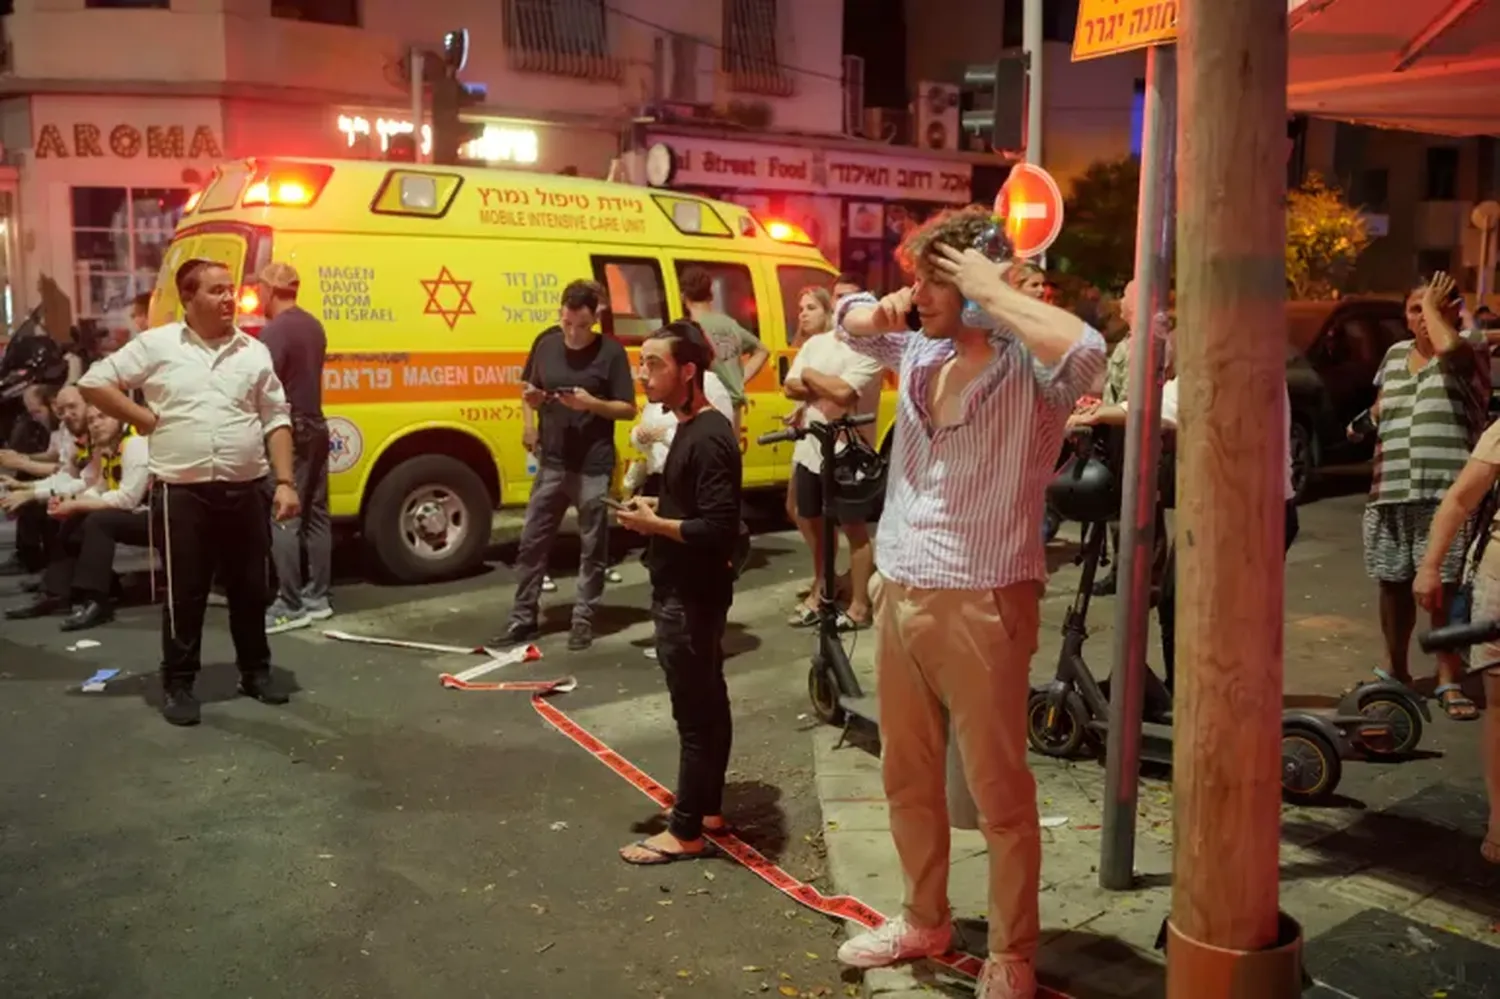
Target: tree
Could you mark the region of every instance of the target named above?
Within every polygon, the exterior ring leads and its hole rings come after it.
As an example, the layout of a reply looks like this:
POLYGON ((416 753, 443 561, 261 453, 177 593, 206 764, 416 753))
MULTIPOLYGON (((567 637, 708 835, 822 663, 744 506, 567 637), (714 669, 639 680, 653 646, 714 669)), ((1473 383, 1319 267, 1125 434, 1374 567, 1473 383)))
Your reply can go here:
POLYGON ((1133 274, 1137 224, 1140 165, 1133 156, 1118 160, 1094 162, 1074 181, 1064 206, 1064 226, 1049 254, 1057 270, 1080 278, 1097 288, 1119 291, 1133 274))
POLYGON ((1347 203, 1341 190, 1327 184, 1319 174, 1310 172, 1303 184, 1289 193, 1287 203, 1286 269, 1289 295, 1296 300, 1335 298, 1352 274, 1358 259, 1371 240, 1363 214, 1347 203))

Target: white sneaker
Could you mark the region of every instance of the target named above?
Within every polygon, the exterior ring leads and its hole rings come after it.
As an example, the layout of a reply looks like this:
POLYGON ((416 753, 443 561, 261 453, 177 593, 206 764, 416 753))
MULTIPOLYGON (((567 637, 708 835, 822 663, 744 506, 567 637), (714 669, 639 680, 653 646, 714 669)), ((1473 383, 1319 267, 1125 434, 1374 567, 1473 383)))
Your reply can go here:
POLYGON ((976 999, 1035 999, 1037 988, 1034 966, 1030 961, 1016 960, 1006 961, 986 960, 977 983, 976 999))
POLYGON ((605 577, 607 582, 613 584, 619 584, 624 582, 624 578, 615 568, 611 567, 606 570, 605 577))
POLYGON ((557 585, 550 575, 544 575, 541 586, 542 593, 552 593, 557 591, 557 585))
MULTIPOLYGON (((909 960, 942 955, 950 949, 952 937, 952 925, 929 929, 909 926, 903 917, 887 922, 877 929, 864 933, 845 942, 837 952, 838 961, 848 966, 865 969, 881 967, 909 960)), ((1004 993, 998 993, 990 999, 998 999, 1004 993)))

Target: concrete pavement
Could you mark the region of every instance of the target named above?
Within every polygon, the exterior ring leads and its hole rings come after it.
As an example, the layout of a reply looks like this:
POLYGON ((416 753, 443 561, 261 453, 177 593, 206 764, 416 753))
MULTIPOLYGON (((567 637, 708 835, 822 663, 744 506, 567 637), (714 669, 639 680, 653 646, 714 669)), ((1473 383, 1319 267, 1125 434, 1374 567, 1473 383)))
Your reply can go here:
MULTIPOLYGON (((1304 928, 1308 970, 1319 983, 1311 994, 1330 999, 1466 999, 1500 992, 1500 899, 1500 873, 1477 856, 1488 813, 1478 758, 1479 725, 1450 723, 1438 713, 1420 745, 1426 758, 1398 764, 1348 764, 1334 807, 1284 809, 1281 904, 1304 928)), ((1171 784, 1160 776, 1143 780, 1139 797, 1136 890, 1110 894, 1097 886, 1105 771, 1096 761, 1071 763, 1032 756, 1044 829, 1042 979, 1079 999, 1162 996, 1163 975, 1155 938, 1171 907, 1172 807, 1171 784)), ((1314 503, 1302 509, 1302 535, 1288 556, 1286 682, 1289 694, 1336 694, 1367 676, 1378 660, 1379 636, 1373 588, 1363 577, 1359 534, 1361 495, 1314 503)), ((899 914, 903 885, 891 837, 877 760, 856 742, 838 746, 839 733, 825 729, 813 736, 830 869, 836 886, 889 914, 899 914)), ((967 946, 982 953, 987 857, 978 832, 954 830, 949 893, 967 946)), ((1043 608, 1042 645, 1033 663, 1033 684, 1045 683, 1054 668, 1064 611, 1076 588, 1077 568, 1067 563, 1056 572, 1043 608)), ((912 999, 952 985, 924 964, 868 973, 865 993, 889 999, 912 999)), ((1113 600, 1101 600, 1092 609, 1086 654, 1099 675, 1107 673, 1112 650, 1113 600)), ((873 641, 858 643, 852 655, 866 685, 873 689, 873 641)), ((1068 526, 1063 538, 1077 540, 1077 526, 1068 526)))

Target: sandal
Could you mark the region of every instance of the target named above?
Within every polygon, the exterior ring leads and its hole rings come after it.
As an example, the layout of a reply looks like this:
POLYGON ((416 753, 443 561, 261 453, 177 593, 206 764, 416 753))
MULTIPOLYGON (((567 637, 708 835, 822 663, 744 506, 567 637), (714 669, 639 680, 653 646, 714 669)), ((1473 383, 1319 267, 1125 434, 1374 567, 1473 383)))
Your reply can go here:
POLYGON ((818 610, 808 607, 804 604, 799 607, 797 611, 788 617, 787 623, 794 628, 805 628, 817 625, 820 619, 818 610))
POLYGON ((841 633, 857 632, 869 629, 872 625, 873 619, 858 621, 854 619, 845 612, 840 612, 837 621, 837 631, 841 633))
POLYGON ((1474 702, 1463 693, 1459 685, 1450 683, 1437 686, 1433 692, 1433 696, 1438 702, 1450 720, 1461 722, 1474 721, 1479 717, 1479 712, 1474 702))
POLYGON ((627 857, 621 851, 621 859, 628 864, 635 866, 656 866, 685 861, 701 859, 709 853, 709 848, 706 844, 702 849, 690 852, 665 850, 642 839, 632 844, 625 849, 635 848, 643 851, 649 855, 649 859, 634 859, 627 857))

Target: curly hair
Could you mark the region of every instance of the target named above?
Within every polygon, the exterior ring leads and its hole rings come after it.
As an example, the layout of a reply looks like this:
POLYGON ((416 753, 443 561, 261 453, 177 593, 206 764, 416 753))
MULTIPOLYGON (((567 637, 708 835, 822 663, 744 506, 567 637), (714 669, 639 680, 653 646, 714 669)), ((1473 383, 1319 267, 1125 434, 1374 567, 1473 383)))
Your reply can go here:
POLYGON ((994 224, 993 209, 980 205, 971 205, 964 208, 943 211, 909 232, 903 240, 897 252, 897 259, 908 275, 915 273, 917 266, 929 256, 938 244, 948 245, 960 250, 970 248, 994 224))

